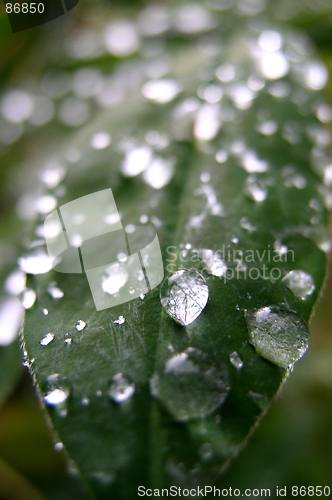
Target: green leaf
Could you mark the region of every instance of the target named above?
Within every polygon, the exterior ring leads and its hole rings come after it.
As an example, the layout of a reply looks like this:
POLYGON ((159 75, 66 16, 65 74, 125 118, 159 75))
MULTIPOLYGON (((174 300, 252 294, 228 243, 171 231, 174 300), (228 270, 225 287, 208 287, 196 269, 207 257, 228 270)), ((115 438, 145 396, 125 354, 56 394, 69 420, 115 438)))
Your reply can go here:
MULTIPOLYGON (((36 290, 37 300, 25 316, 24 343, 41 397, 52 403, 51 392, 57 389, 60 403, 46 406, 57 434, 98 498, 132 499, 140 486, 160 488, 174 485, 189 487, 209 485, 242 448, 289 373, 282 353, 266 355, 266 335, 278 329, 286 348, 296 340, 296 361, 306 349, 303 335, 313 307, 323 283, 328 239, 326 201, 331 193, 321 179, 327 178, 326 129, 315 117, 322 102, 313 89, 323 85, 309 79, 313 61, 307 58, 302 66, 287 62, 282 52, 268 58, 257 48, 258 30, 233 13, 223 14, 218 28, 210 39, 185 37, 167 43, 171 79, 182 84, 184 90, 164 104, 149 102, 156 87, 145 88, 145 100, 140 93, 141 82, 117 108, 98 117, 61 149, 58 162, 67 168, 62 190, 55 187, 59 206, 81 197, 111 187, 124 226, 148 224, 157 230, 166 272, 194 268, 204 276, 209 290, 209 302, 197 319, 186 327, 178 324, 162 308, 157 287, 143 297, 124 304, 97 312, 85 275, 52 272, 28 276, 28 286, 36 290), (161 167, 135 176, 122 175, 125 148, 149 147, 161 167), (110 396, 110 385, 125 380, 133 394, 121 403, 110 396), (99 149, 91 147, 91 138, 98 132, 110 133, 112 145, 99 149), (55 280, 64 297, 54 298, 48 289, 55 280), (264 319, 257 328, 252 319, 262 307, 264 319), (173 158, 176 167, 169 183, 160 179, 171 171, 173 158), (169 368, 183 363, 190 376, 169 368), (256 353, 254 346, 258 330, 263 335, 256 353), (273 312, 274 327, 265 318, 273 312), (126 322, 116 322, 121 315, 126 322)), ((144 81, 145 66, 131 65, 138 82, 144 81)), ((282 39, 268 31, 260 44, 277 43, 282 39)), ((295 50, 294 36, 286 33, 283 41, 295 50)), ((166 81, 166 90, 172 92, 173 84, 166 81)))

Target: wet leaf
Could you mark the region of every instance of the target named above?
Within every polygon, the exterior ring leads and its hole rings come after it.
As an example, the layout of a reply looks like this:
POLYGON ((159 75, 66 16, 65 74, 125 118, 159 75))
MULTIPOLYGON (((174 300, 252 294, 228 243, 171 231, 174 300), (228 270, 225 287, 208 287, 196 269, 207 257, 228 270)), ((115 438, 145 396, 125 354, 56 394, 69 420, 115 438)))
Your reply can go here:
MULTIPOLYGON (((174 485, 185 487, 209 485, 239 451, 289 374, 288 363, 298 360, 305 352, 302 343, 297 352, 283 357, 282 348, 287 325, 292 321, 292 339, 301 334, 307 347, 307 323, 324 278, 328 243, 326 203, 330 203, 328 156, 325 150, 331 139, 323 121, 328 109, 317 93, 327 80, 326 67, 314 59, 302 38, 272 24, 263 29, 232 11, 220 14, 196 7, 197 11, 176 10, 177 38, 165 37, 166 50, 153 61, 161 64, 166 53, 171 63, 166 77, 146 77, 146 62, 129 64, 137 83, 121 104, 92 121, 62 148, 57 161, 64 180, 47 194, 55 195, 59 206, 110 187, 129 239, 137 226, 151 227, 157 232, 168 282, 160 297, 158 286, 143 294, 138 274, 132 288, 138 297, 116 306, 97 311, 86 275, 48 271, 45 247, 31 246, 19 262, 30 273, 27 285, 36 292, 37 300, 26 313, 24 339, 30 362, 30 367, 57 433, 85 479, 100 498, 132 499, 140 485, 159 488, 174 485), (277 356, 267 355, 256 336, 263 331, 265 343, 271 328, 280 340, 277 356), (177 280, 181 269, 193 270, 190 279, 177 280), (254 324, 256 351, 247 332, 254 324), (265 313, 273 311, 275 321, 267 321, 265 313), (197 35, 208 31, 209 37, 197 35)), ((105 294, 114 295, 130 280, 119 260, 107 275, 97 275, 105 294)), ((75 220, 78 227, 98 207, 81 207, 75 220)), ((37 220, 37 228, 43 227, 44 215, 37 220)), ((105 217, 111 227, 119 221, 105 217)))

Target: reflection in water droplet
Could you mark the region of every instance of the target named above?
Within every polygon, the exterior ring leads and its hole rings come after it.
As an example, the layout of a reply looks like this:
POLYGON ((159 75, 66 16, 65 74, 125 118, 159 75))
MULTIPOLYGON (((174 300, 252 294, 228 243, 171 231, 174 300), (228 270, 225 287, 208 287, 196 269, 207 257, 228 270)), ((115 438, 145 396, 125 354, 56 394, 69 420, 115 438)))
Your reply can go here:
POLYGON ((132 397, 135 392, 135 384, 124 377, 122 373, 119 373, 112 377, 112 381, 107 392, 108 396, 116 403, 121 403, 127 400, 132 397))
POLYGON ((115 324, 121 325, 124 324, 125 320, 126 319, 122 316, 119 316, 118 319, 113 322, 115 324))
POLYGON ((207 303, 209 295, 209 289, 203 276, 194 269, 188 270, 181 270, 177 271, 165 279, 161 286, 160 293, 160 297, 161 303, 168 315, 172 317, 176 321, 182 325, 189 325, 195 321, 205 307, 207 303))
POLYGON ((204 417, 220 406, 225 400, 229 389, 229 385, 227 369, 222 365, 218 364, 213 357, 199 350, 188 348, 183 352, 175 355, 167 360, 166 363, 157 369, 150 381, 150 386, 151 394, 159 400, 170 412, 177 421, 186 421, 191 418, 204 417))
POLYGON ((282 280, 289 289, 293 292, 295 296, 305 300, 309 294, 311 296, 315 289, 315 287, 313 279, 310 275, 305 272, 301 270, 293 270, 288 273, 282 280))
POLYGON ((36 298, 36 293, 33 289, 29 288, 26 288, 21 294, 21 302, 24 309, 28 309, 32 307, 35 302, 36 298))
POLYGON ((307 350, 309 343, 309 331, 307 325, 300 315, 290 310, 276 306, 272 306, 250 311, 246 311, 245 318, 249 333, 249 340, 255 348, 256 352, 273 363, 285 368, 293 364, 301 358, 307 350))
POLYGON ((230 354, 230 361, 235 368, 240 369, 242 368, 244 364, 238 353, 235 351, 230 354))
POLYGON ((54 338, 54 334, 53 333, 49 333, 45 335, 40 342, 40 345, 45 346, 52 342, 54 338))
POLYGON ((78 320, 75 327, 77 331, 81 331, 86 327, 86 323, 82 320, 78 320))
POLYGON ((64 377, 62 377, 55 373, 47 377, 44 390, 43 389, 44 396, 44 400, 47 405, 54 406, 60 405, 66 401, 69 396, 70 392, 70 386, 68 380, 64 377))

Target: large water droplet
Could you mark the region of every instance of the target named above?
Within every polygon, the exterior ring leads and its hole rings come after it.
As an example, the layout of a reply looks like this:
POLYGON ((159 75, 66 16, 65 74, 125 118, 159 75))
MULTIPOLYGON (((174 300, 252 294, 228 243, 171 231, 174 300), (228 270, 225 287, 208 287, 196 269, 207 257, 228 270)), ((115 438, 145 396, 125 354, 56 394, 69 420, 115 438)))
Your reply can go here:
POLYGON ((162 403, 170 412, 177 421, 186 421, 191 418, 204 417, 221 405, 225 401, 229 387, 228 374, 225 367, 217 363, 213 357, 199 350, 193 348, 189 348, 182 352, 177 354, 168 359, 165 364, 156 371, 150 381, 150 389, 153 396, 159 399, 162 403))
POLYGON ((135 391, 135 384, 124 377, 122 373, 119 373, 112 377, 112 381, 107 392, 108 396, 116 403, 121 403, 132 397, 135 391))
POLYGON ((177 271, 165 279, 161 286, 160 293, 160 297, 161 303, 167 313, 176 321, 182 325, 188 325, 194 322, 201 313, 207 303, 209 295, 209 289, 203 276, 194 269, 189 270, 181 270, 177 271))
POLYGON ((286 368, 293 364, 301 358, 307 350, 309 343, 309 331, 307 325, 300 315, 283 307, 271 306, 251 311, 246 311, 245 317, 249 332, 249 340, 259 355, 280 366, 286 368))
POLYGON ((315 288, 314 282, 312 276, 301 270, 293 270, 288 273, 282 280, 289 289, 293 292, 295 296, 305 300, 309 294, 310 296, 314 292, 315 288))
POLYGON ((56 406, 60 405, 66 401, 69 396, 70 392, 70 386, 68 381, 65 377, 61 377, 59 374, 55 373, 47 377, 44 391, 44 400, 47 405, 52 406, 56 406))

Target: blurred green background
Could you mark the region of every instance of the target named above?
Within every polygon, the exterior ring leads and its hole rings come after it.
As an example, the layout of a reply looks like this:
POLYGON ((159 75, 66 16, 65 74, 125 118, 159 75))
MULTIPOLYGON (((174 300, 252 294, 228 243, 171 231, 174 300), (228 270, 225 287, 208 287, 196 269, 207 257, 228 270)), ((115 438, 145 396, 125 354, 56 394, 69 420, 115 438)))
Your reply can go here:
MULTIPOLYGON (((269 488, 273 491, 277 487, 332 485, 332 270, 331 264, 325 287, 312 319, 310 349, 298 364, 246 448, 222 478, 217 481, 218 487, 247 488, 269 488)), ((49 428, 36 396, 27 368, 15 369, 20 363, 19 342, 15 341, 12 345, 0 348, 0 376, 12 378, 12 389, 5 394, 0 409, 0 499, 82 499, 91 498, 77 476, 68 473, 67 461, 64 452, 56 452, 49 428), (7 371, 8 364, 14 368, 7 371)), ((55 67, 65 66, 67 71, 80 65, 80 60, 65 61, 57 43, 69 29, 74 33, 92 26, 97 31, 100 18, 105 12, 110 17, 120 14, 131 16, 138 2, 109 2, 82 0, 75 11, 46 25, 13 35, 2 4, 0 6, 0 90, 19 87, 22 81, 31 87, 49 65, 55 67)), ((0 255, 0 271, 2 280, 14 268, 23 234, 28 233, 29 222, 19 220, 14 208, 24 193, 35 190, 38 162, 31 161, 55 150, 71 130, 54 120, 39 128, 28 127, 13 144, 4 142, 0 143, 0 255)), ((315 42, 320 56, 332 74, 332 6, 325 2, 325 10, 300 9, 306 2, 290 2, 296 11, 289 22, 306 30, 315 42), (297 11, 294 5, 300 5, 297 11)), ((93 65, 106 71, 111 71, 117 58, 101 55, 93 58, 93 65)), ((324 91, 327 99, 332 103, 332 78, 324 91)), ((0 132, 4 125, 0 122, 0 132)))

